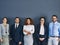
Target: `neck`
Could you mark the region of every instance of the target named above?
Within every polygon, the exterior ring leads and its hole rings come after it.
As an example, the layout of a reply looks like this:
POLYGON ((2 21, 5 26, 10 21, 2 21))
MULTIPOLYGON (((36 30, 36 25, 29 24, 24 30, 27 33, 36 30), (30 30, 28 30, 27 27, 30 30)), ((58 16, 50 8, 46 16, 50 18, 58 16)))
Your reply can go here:
POLYGON ((8 23, 3 23, 4 26, 8 25, 6 24, 8 23))
POLYGON ((45 25, 41 23, 40 25, 45 25))
POLYGON ((15 23, 18 24, 20 23, 15 23))
POLYGON ((4 23, 2 24, 6 24, 8 23, 4 23))
POLYGON ((53 23, 54 23, 58 21, 53 21, 53 23))

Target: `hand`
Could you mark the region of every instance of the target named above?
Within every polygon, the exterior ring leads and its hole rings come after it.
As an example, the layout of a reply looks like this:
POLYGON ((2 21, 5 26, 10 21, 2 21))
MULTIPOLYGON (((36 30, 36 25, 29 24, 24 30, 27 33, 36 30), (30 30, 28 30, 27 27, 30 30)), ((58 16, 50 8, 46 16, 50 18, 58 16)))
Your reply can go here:
POLYGON ((42 41, 46 38, 39 38, 40 41, 42 41))
POLYGON ((23 30, 23 32, 28 32, 25 30, 23 30))
POLYGON ((32 34, 28 31, 24 30, 22 30, 28 34, 26 35, 32 34))
POLYGON ((23 42, 19 42, 19 45, 23 44, 21 43, 23 42))
POLYGON ((60 41, 60 38, 58 38, 58 41, 60 41))
POLYGON ((27 35, 30 35, 32 33, 28 32, 27 31, 27 35))
POLYGON ((0 39, 1 42, 3 42, 3 39, 0 39))

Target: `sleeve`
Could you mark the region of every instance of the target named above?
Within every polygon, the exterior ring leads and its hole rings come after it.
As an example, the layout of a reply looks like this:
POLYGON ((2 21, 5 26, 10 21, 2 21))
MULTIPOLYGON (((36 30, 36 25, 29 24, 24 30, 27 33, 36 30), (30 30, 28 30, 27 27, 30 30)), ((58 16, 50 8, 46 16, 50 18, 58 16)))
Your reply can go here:
POLYGON ((10 28, 9 33, 10 38, 12 38, 13 34, 12 31, 13 33, 12 29, 13 31, 13 25, 12 25, 8 28, 10 28))
POLYGON ((45 32, 45 37, 47 40, 49 33, 49 25, 50 24, 46 25, 46 32, 45 30, 46 34, 45 32))
POLYGON ((19 34, 20 32, 19 37, 20 35, 19 40, 20 38, 19 42, 23 42, 23 29, 22 31, 23 27, 21 24, 20 29, 20 30, 19 34))
POLYGON ((1 29, 1 23, 0 26, 0 40, 2 38, 1 29))
POLYGON ((39 31, 40 28, 38 24, 36 27, 36 30, 37 36, 35 37, 39 39, 40 38, 39 31))
MULTIPOLYGON (((26 28, 27 27, 23 26, 23 30, 26 30, 26 28)), ((27 33, 23 31, 23 34, 26 35, 27 33)))
POLYGON ((32 27, 32 30, 30 31, 32 35, 34 33, 35 29, 34 24, 32 27))
POLYGON ((59 39, 60 37, 60 24, 59 26, 59 39))
POLYGON ((9 36, 9 25, 8 23, 8 28, 7 33, 9 36))

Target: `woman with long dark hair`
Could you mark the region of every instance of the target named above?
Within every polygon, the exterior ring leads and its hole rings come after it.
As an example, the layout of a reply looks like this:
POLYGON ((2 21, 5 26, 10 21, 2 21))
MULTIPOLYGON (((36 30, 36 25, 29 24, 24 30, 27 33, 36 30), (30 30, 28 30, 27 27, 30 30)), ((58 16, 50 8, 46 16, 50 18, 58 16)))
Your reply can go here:
POLYGON ((37 30, 36 28, 37 32, 38 42, 39 45, 47 45, 47 40, 48 34, 47 36, 48 32, 48 29, 46 24, 46 20, 45 17, 41 17, 40 20, 39 24, 37 26, 37 30))

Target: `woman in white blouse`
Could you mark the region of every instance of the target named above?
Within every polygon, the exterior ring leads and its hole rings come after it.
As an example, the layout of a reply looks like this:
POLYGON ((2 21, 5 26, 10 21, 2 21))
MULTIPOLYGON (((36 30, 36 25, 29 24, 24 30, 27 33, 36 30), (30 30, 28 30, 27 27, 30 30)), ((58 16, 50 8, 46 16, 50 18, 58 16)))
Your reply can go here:
POLYGON ((24 39, 24 45, 33 45, 33 34, 35 30, 32 19, 30 18, 26 18, 25 23, 25 25, 23 27, 24 39))

